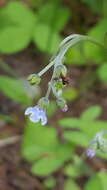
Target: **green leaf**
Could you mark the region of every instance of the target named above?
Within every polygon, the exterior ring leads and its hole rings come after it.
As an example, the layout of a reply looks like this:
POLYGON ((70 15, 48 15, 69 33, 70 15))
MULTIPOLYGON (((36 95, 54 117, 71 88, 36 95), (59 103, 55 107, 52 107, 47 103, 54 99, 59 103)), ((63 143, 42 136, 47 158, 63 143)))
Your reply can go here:
POLYGON ((0 30, 0 52, 3 53, 14 53, 23 49, 27 47, 30 42, 32 38, 32 35, 35 22, 35 18, 33 12, 27 7, 22 3, 20 2, 14 1, 10 1, 5 7, 1 8, 0 17, 1 23, 5 23, 4 28, 3 26, 0 30), (6 19, 4 18, 8 18, 6 24, 6 19))
MULTIPOLYGON (((84 48, 85 56, 88 58, 86 59, 92 60, 99 63, 103 61, 107 60, 107 51, 106 51, 100 47, 96 45, 92 44, 88 42, 85 42, 84 44, 84 48)), ((96 40, 100 40, 98 41, 103 42, 104 36, 107 31, 107 27, 105 27, 107 24, 107 19, 104 19, 102 20, 91 29, 88 33, 88 35, 96 39, 96 40)))
POLYGON ((84 133, 78 131, 74 132, 73 131, 69 132, 66 132, 65 130, 64 134, 64 138, 70 142, 71 142, 76 145, 79 145, 85 147, 83 146, 87 147, 89 142, 89 140, 85 135, 84 133))
POLYGON ((53 30, 55 31, 59 31, 63 29, 68 20, 69 16, 71 16, 71 12, 69 12, 69 9, 64 7, 61 7, 58 2, 48 2, 48 3, 42 6, 42 8, 41 6, 39 11, 38 14, 38 18, 39 22, 46 24, 52 28, 52 32, 53 30))
POLYGON ((53 149, 55 148, 58 143, 56 135, 55 129, 51 128, 43 128, 40 124, 39 122, 38 124, 36 123, 34 124, 30 122, 28 122, 26 126, 23 139, 22 148, 22 154, 27 160, 32 161, 38 159, 39 157, 44 155, 47 154, 51 155, 53 153, 53 149))
POLYGON ((80 157, 76 155, 73 157, 73 162, 69 164, 65 167, 64 173, 67 177, 71 177, 75 178, 80 177, 85 175, 89 175, 92 174, 92 171, 90 167, 88 167, 88 166, 81 157, 80 157))
POLYGON ((77 127, 77 129, 80 125, 80 120, 77 118, 64 118, 60 120, 59 119, 59 124, 61 127, 68 128, 73 128, 77 127))
POLYGON ((104 64, 100 66, 99 67, 97 70, 97 74, 99 78, 101 81, 102 82, 105 84, 107 84, 107 63, 105 64, 104 64))
POLYGON ((65 181, 64 190, 72 190, 70 189, 75 190, 80 190, 80 186, 79 188, 78 184, 76 184, 74 180, 70 179, 69 179, 65 181))
POLYGON ((52 53, 56 52, 56 51, 61 40, 61 38, 57 32, 55 31, 51 31, 51 27, 45 24, 36 24, 33 37, 34 42, 41 51, 49 53, 52 53))
POLYGON ((102 110, 100 106, 96 105, 94 106, 92 106, 87 109, 84 111, 83 112, 81 115, 81 119, 84 120, 88 120, 86 121, 90 120, 94 120, 95 119, 101 114, 102 110))
POLYGON ((11 78, 9 77, 4 76, 0 76, 0 88, 1 92, 2 92, 8 97, 17 102, 27 105, 31 104, 31 101, 28 97, 25 92, 24 87, 20 80, 11 78))
POLYGON ((55 171, 63 165, 66 160, 70 159, 70 158, 72 155, 72 148, 70 144, 63 144, 63 147, 62 145, 61 143, 58 147, 57 145, 53 153, 53 154, 50 155, 34 163, 32 167, 32 173, 37 174, 35 175, 42 176, 49 175, 53 172, 55 171))
POLYGON ((60 144, 58 141, 55 129, 53 128, 45 127, 44 129, 40 124, 40 123, 36 124, 29 122, 28 122, 26 127, 25 130, 25 131, 22 144, 22 155, 28 160, 32 162, 33 162, 32 171, 35 174, 39 176, 43 176, 51 174, 53 172, 63 165, 65 161, 71 158, 73 154, 73 148, 70 143, 68 143, 60 144))
POLYGON ((86 184, 84 189, 87 190, 93 189, 102 190, 106 190, 107 188, 107 173, 105 172, 100 172, 96 174, 90 179, 88 181, 86 184))
POLYGON ((100 121, 83 120, 82 120, 78 118, 65 118, 61 120, 60 119, 59 123, 61 127, 66 128, 73 128, 80 129, 82 133, 83 132, 89 140, 90 137, 90 139, 94 137, 96 134, 97 133, 103 129, 104 130, 106 130, 107 128, 107 123, 106 121, 102 121, 98 120, 100 121))

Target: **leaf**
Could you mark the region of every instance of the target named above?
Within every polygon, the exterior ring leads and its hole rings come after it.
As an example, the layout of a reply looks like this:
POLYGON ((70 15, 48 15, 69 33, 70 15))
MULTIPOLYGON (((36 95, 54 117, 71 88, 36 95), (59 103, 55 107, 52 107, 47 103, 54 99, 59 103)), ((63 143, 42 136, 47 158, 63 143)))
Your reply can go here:
POLYGON ((77 127, 77 129, 80 125, 80 120, 77 118, 64 118, 60 120, 59 119, 59 124, 61 127, 68 128, 73 128, 77 127))
POLYGON ((69 132, 66 132, 65 130, 64 134, 64 138, 70 142, 76 145, 81 145, 79 146, 87 147, 89 142, 89 140, 85 135, 85 134, 78 131, 74 132, 73 131, 69 132))
POLYGON ((92 172, 91 168, 87 166, 87 165, 84 161, 82 157, 78 157, 76 154, 73 158, 73 162, 67 165, 65 168, 64 174, 68 177, 72 177, 75 178, 80 177, 86 175, 91 175, 92 173, 92 172))
POLYGON ((47 3, 41 7, 40 6, 40 10, 38 12, 38 19, 40 23, 42 23, 46 24, 52 28, 52 31, 59 31, 63 29, 68 20, 69 16, 71 16, 71 12, 69 12, 69 9, 64 7, 61 7, 58 2, 49 2, 47 3))
POLYGON ((76 184, 74 180, 70 179, 69 179, 65 181, 64 190, 72 190, 70 189, 75 190, 80 190, 80 187, 76 184))
POLYGON ((102 82, 105 84, 107 84, 107 64, 104 64, 100 66, 99 67, 97 70, 97 74, 99 78, 101 81, 102 82))
POLYGON ((39 157, 44 155, 47 154, 51 155, 53 153, 53 149, 55 148, 58 143, 56 136, 56 134, 55 129, 51 128, 46 128, 48 127, 43 128, 40 124, 39 122, 38 124, 36 123, 34 124, 30 122, 29 121, 26 125, 26 126, 23 139, 22 148, 22 154, 27 160, 32 161, 38 159, 39 157))
POLYGON ((31 104, 31 101, 28 97, 25 92, 24 87, 20 80, 11 78, 9 77, 4 76, 0 76, 0 90, 8 97, 17 102, 27 105, 31 104))
POLYGON ((0 52, 3 53, 14 53, 19 51, 27 47, 30 42, 32 38, 32 35, 35 22, 35 18, 33 12, 27 7, 22 3, 20 2, 14 1, 10 1, 5 7, 1 8, 0 17, 0 21, 1 19, 2 23, 5 23, 4 28, 3 26, 0 30, 0 52), (6 20, 5 17, 8 18, 6 24, 6 20))
POLYGON ((36 162, 35 163, 34 165, 33 163, 32 169, 32 173, 37 174, 35 175, 42 176, 49 175, 55 171, 63 165, 66 160, 70 159, 70 158, 72 155, 72 148, 70 144, 64 144, 62 147, 62 143, 61 145, 57 146, 56 147, 53 153, 52 155, 51 153, 51 155, 36 162))
POLYGON ((88 120, 86 121, 90 120, 93 120, 97 118, 101 113, 102 110, 100 106, 96 105, 94 106, 92 106, 87 109, 84 111, 83 112, 81 115, 81 119, 84 120, 88 120))
POLYGON ((48 175, 56 170, 63 165, 65 161, 71 158, 73 154, 73 148, 70 143, 66 143, 62 144, 59 143, 57 138, 55 129, 53 128, 49 128, 48 126, 44 128, 44 127, 39 124, 41 123, 36 124, 29 122, 28 122, 25 129, 22 145, 22 154, 24 158, 25 158, 31 162, 33 162, 32 171, 35 174, 39 176, 43 176, 48 175), (47 166, 48 164, 48 168, 47 166))
POLYGON ((96 174, 90 179, 88 181, 86 184, 84 189, 87 190, 93 189, 102 190, 106 190, 107 186, 107 173, 103 172, 100 172, 96 174))
MULTIPOLYGON (((99 63, 103 61, 106 61, 107 59, 107 51, 103 51, 105 50, 100 47, 96 45, 92 44, 88 42, 85 42, 84 45, 84 49, 85 57, 86 55, 87 59, 92 60, 99 63)), ((107 19, 104 19, 102 20, 93 27, 88 33, 88 35, 96 39, 96 40, 100 40, 98 41, 103 42, 104 36, 107 31, 107 27, 104 26, 107 26, 107 19)))
POLYGON ((60 36, 56 31, 52 32, 51 29, 51 27, 45 24, 39 24, 41 23, 37 24, 36 24, 33 37, 34 42, 41 51, 49 53, 53 53, 56 52, 57 49, 60 41, 61 41, 61 37, 60 36))

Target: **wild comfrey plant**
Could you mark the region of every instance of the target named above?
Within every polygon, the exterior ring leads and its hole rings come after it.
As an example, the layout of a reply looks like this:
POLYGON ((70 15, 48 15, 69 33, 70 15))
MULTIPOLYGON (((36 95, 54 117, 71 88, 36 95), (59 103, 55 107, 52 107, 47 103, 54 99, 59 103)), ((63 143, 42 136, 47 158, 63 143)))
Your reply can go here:
POLYGON ((47 123, 46 110, 49 105, 49 96, 51 92, 52 92, 56 100, 57 104, 61 109, 62 111, 66 112, 68 109, 68 107, 65 99, 63 98, 62 93, 63 89, 68 83, 67 73, 67 69, 65 65, 64 64, 64 58, 67 51, 70 47, 72 47, 81 41, 85 41, 87 40, 96 44, 97 45, 99 45, 104 48, 104 46, 97 41, 87 36, 75 34, 73 35, 71 35, 64 39, 60 44, 57 52, 56 55, 53 56, 49 64, 41 71, 37 74, 31 74, 28 78, 29 83, 32 85, 39 85, 41 81, 42 77, 42 75, 46 72, 52 67, 53 67, 53 73, 51 79, 48 83, 48 89, 45 96, 41 98, 38 102, 36 106, 32 107, 28 107, 25 112, 25 115, 29 115, 29 119, 33 122, 35 123, 41 121, 41 124, 44 125, 47 123))

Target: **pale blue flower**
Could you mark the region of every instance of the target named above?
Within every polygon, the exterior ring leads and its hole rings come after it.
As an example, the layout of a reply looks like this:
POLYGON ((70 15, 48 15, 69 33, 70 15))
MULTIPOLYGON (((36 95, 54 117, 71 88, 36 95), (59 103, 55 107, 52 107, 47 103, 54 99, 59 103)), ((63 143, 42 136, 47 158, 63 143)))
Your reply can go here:
POLYGON ((94 149, 87 149, 86 152, 87 157, 92 158, 95 156, 96 152, 94 149))
POLYGON ((28 107, 25 111, 25 115, 29 115, 29 119, 33 122, 36 123, 40 121, 41 121, 41 124, 44 125, 47 123, 47 119, 46 115, 45 110, 41 109, 39 106, 36 106, 32 107, 28 107))

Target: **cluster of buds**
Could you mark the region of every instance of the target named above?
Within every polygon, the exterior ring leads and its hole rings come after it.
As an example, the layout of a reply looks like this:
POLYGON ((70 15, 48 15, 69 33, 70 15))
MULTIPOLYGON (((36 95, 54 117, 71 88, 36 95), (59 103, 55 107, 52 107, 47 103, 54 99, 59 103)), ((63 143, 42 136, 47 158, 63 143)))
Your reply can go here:
POLYGON ((72 34, 64 39, 59 45, 58 51, 57 52, 55 56, 51 59, 49 64, 42 70, 37 74, 31 74, 28 78, 29 83, 32 85, 38 85, 40 84, 42 75, 47 72, 50 68, 54 66, 52 77, 48 84, 48 89, 45 97, 39 100, 38 104, 36 106, 27 108, 25 112, 25 115, 29 115, 30 120, 34 122, 36 122, 41 121, 42 125, 45 125, 47 123, 46 112, 47 107, 49 104, 49 98, 50 92, 52 92, 56 99, 57 104, 62 110, 63 111, 67 111, 68 109, 68 107, 65 100, 62 95, 62 91, 65 86, 69 83, 67 76, 67 69, 64 64, 64 61, 65 55, 69 48, 72 47, 81 41, 87 40, 104 48, 105 48, 101 43, 90 37, 82 35, 74 34, 72 34))
POLYGON ((62 94, 63 90, 63 89, 69 82, 67 75, 67 69, 65 65, 64 66, 63 62, 62 58, 61 60, 59 55, 58 55, 54 58, 55 59, 48 64, 42 71, 37 74, 31 74, 28 78, 29 83, 32 85, 39 85, 41 81, 41 76, 50 68, 50 64, 52 66, 54 66, 54 68, 51 80, 48 83, 48 89, 46 95, 39 100, 36 106, 32 107, 28 107, 25 112, 25 115, 28 115, 30 120, 35 123, 41 121, 41 124, 44 125, 47 123, 46 111, 48 106, 49 106, 49 98, 50 92, 52 92, 56 100, 57 105, 58 105, 63 112, 66 112, 68 109, 68 107, 65 99, 64 99, 62 94))
POLYGON ((102 152, 107 152, 107 140, 103 138, 103 136, 106 132, 107 134, 107 130, 103 130, 99 132, 98 132, 94 138, 90 141, 88 149, 86 151, 86 156, 90 158, 93 158, 95 155, 97 150, 100 150, 102 152))

